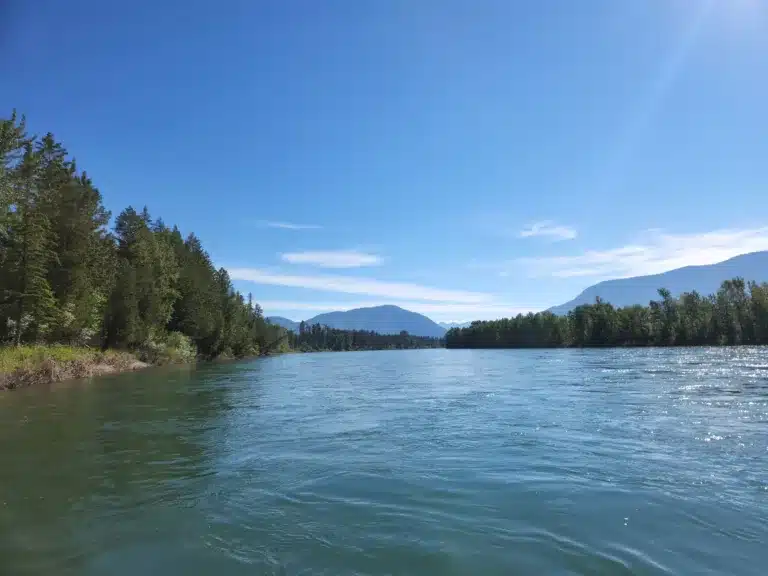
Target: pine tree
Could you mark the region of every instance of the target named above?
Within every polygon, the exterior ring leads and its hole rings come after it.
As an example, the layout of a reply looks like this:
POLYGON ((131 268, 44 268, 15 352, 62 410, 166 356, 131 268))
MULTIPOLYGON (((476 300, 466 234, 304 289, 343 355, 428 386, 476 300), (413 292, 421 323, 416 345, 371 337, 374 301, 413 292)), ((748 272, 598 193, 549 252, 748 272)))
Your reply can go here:
POLYGON ((3 275, 4 281, 5 304, 9 306, 7 324, 15 344, 20 344, 22 340, 43 341, 51 331, 56 318, 56 302, 47 279, 49 264, 56 259, 52 247, 50 223, 44 210, 47 187, 47 157, 28 142, 12 180, 13 209, 7 221, 7 261, 3 275))

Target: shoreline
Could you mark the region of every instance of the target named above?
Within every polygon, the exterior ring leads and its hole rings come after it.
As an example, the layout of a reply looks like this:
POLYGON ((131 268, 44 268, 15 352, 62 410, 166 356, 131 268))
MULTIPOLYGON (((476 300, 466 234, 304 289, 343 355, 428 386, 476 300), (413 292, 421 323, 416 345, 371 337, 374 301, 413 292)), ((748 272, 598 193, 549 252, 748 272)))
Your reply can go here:
MULTIPOLYGON (((199 361, 185 362, 172 362, 150 363, 141 361, 129 352, 115 351, 97 352, 87 349, 73 349, 55 346, 38 346, 40 347, 15 349, 26 352, 33 357, 25 358, 22 365, 10 370, 0 371, 0 393, 40 385, 48 385, 61 382, 137 371, 169 364, 197 364, 199 361), (71 358, 61 359, 60 350, 66 350, 71 358)), ((354 352, 370 350, 284 350, 238 358, 222 357, 204 361, 212 363, 229 363, 258 358, 276 357, 286 355, 331 352, 354 352)))
POLYGON ((22 359, 15 359, 20 365, 9 370, 0 363, 0 393, 27 387, 137 371, 167 365, 194 365, 200 363, 229 363, 258 358, 264 358, 303 352, 295 350, 278 351, 242 357, 220 357, 204 360, 198 358, 187 361, 171 361, 149 362, 141 361, 132 352, 110 350, 98 352, 85 348, 74 348, 55 345, 13 348, 0 348, 0 355, 5 350, 21 353, 22 359))
POLYGON ((50 348, 39 347, 31 350, 20 350, 27 353, 20 366, 0 373, 0 392, 46 384, 51 384, 71 380, 142 370, 154 365, 138 360, 134 355, 127 352, 94 352, 89 350, 65 349, 65 355, 54 347, 50 348))

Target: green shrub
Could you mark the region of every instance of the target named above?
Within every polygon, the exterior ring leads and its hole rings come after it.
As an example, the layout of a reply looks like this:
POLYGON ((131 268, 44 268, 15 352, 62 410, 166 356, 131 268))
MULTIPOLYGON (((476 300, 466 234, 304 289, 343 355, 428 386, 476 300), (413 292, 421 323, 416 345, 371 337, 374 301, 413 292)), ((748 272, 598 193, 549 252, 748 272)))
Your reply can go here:
POLYGON ((171 364, 190 363, 195 361, 197 356, 197 350, 195 345, 189 337, 179 332, 171 332, 165 336, 163 340, 157 340, 151 336, 142 346, 139 351, 139 356, 142 361, 158 365, 171 364))
POLYGON ((92 361, 97 357, 97 352, 87 348, 54 345, 50 346, 36 345, 29 346, 16 346, 0 347, 0 373, 10 373, 18 369, 29 370, 36 369, 49 359, 59 363, 72 362, 76 360, 87 361, 92 361))
POLYGON ((195 361, 197 356, 197 349, 191 338, 180 332, 171 332, 166 339, 165 348, 165 355, 169 358, 171 363, 190 363, 195 361))

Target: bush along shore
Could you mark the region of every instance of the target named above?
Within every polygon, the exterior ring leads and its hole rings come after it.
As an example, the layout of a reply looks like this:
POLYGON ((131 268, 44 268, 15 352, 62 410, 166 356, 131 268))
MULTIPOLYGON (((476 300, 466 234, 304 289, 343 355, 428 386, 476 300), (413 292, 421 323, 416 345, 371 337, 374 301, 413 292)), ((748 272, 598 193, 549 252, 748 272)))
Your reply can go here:
POLYGON ((286 346, 285 330, 267 323, 258 304, 234 290, 226 269, 216 268, 195 234, 182 235, 180 230, 150 216, 148 209, 127 208, 114 217, 103 207, 101 192, 52 134, 29 136, 23 119, 13 113, 0 121, 0 348, 4 359, 0 372, 4 382, 37 382, 46 370, 55 378, 107 371, 106 366, 119 370, 142 363, 187 362, 194 359, 235 358, 272 352, 286 346))
MULTIPOLYGON (((155 365, 196 363, 200 358, 190 338, 178 333, 169 333, 162 344, 157 344, 132 351, 96 350, 90 348, 58 345, 28 345, 0 347, 0 390, 14 389, 36 384, 42 384, 143 369, 155 365)), ((264 355, 271 353, 342 351, 389 350, 435 348, 444 347, 443 339, 412 336, 405 332, 398 334, 381 334, 365 331, 352 331, 335 329, 319 325, 307 326, 297 333, 287 332, 275 346, 265 349, 264 355)), ((238 358, 221 353, 215 360, 233 360, 238 358)))
POLYGON ((146 368, 149 364, 141 361, 132 353, 110 351, 102 352, 89 349, 63 346, 19 346, 0 349, 0 390, 14 389, 37 384, 47 384, 71 379, 84 378, 146 368))
POLYGON ((34 137, 27 133, 24 119, 14 112, 0 122, 0 388, 11 388, 35 383, 133 369, 150 364, 180 363, 221 358, 241 358, 299 349, 303 351, 428 347, 442 344, 431 339, 416 339, 406 334, 376 337, 370 334, 314 329, 297 335, 267 321, 253 297, 236 292, 225 268, 216 268, 195 233, 183 235, 177 226, 169 226, 160 218, 152 218, 148 209, 127 208, 115 216, 105 209, 99 189, 51 133, 34 137))

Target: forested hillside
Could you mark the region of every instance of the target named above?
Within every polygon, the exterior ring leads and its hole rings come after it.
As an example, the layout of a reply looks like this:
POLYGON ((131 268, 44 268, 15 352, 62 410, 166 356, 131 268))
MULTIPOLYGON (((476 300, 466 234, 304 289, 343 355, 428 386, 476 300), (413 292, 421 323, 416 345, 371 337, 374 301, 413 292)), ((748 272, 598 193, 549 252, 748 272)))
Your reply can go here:
POLYGON ((0 344, 7 345, 34 344, 62 344, 137 351, 150 362, 163 352, 179 355, 180 359, 246 356, 295 345, 310 349, 411 346, 415 341, 399 337, 379 342, 370 335, 310 332, 297 337, 266 321, 258 304, 234 290, 226 270, 215 267, 196 235, 183 236, 179 229, 153 217, 147 209, 123 209, 110 229, 111 214, 103 207, 101 192, 50 133, 40 138, 26 135, 24 121, 15 114, 0 122, 0 344))
POLYGON ((394 305, 383 305, 323 313, 299 322, 278 316, 266 317, 269 322, 283 327, 294 332, 299 332, 301 323, 308 327, 317 324, 340 330, 364 332, 374 332, 378 334, 399 334, 404 331, 413 336, 432 338, 442 338, 445 334, 446 329, 425 316, 394 305))
POLYGON ((561 315, 566 314, 580 305, 595 303, 596 297, 617 307, 628 307, 636 305, 643 305, 656 298, 659 287, 664 287, 676 298, 686 292, 696 291, 701 294, 708 294, 716 292, 725 280, 742 277, 758 282, 768 281, 768 251, 743 254, 715 264, 696 266, 688 266, 653 275, 607 280, 589 287, 572 300, 564 304, 550 308, 550 312, 561 315))
POLYGON ((337 329, 318 324, 310 324, 302 322, 298 331, 289 334, 288 341, 291 348, 301 351, 317 351, 321 350, 338 351, 361 350, 434 348, 444 347, 442 339, 433 337, 414 336, 405 331, 398 334, 381 334, 369 331, 347 330, 337 329))
POLYGON ((685 293, 675 299, 667 289, 658 290, 660 300, 650 302, 649 306, 635 306, 619 308, 598 299, 594 304, 578 306, 565 317, 546 312, 487 322, 474 322, 470 327, 450 330, 446 336, 446 346, 450 348, 508 348, 537 347, 662 346, 768 344, 768 283, 758 284, 738 278, 724 282, 716 294, 704 297, 695 292, 685 293))
POLYGON ((295 332, 299 331, 299 323, 284 317, 276 316, 270 316, 265 319, 272 324, 282 327, 295 332))
POLYGON ((24 122, 14 115, 0 124, 0 289, 0 341, 7 343, 62 343, 114 348, 151 350, 166 345, 170 334, 175 346, 190 347, 179 334, 186 336, 203 357, 240 356, 259 352, 281 337, 280 329, 265 322, 257 304, 235 291, 225 269, 216 269, 195 234, 183 237, 179 230, 151 217, 147 209, 126 208, 116 217, 112 231, 108 228, 110 213, 104 208, 99 190, 50 133, 39 139, 26 136, 24 122))
POLYGON ((319 324, 342 330, 371 331, 381 334, 398 334, 405 331, 410 334, 424 337, 437 338, 443 337, 446 330, 424 315, 393 305, 383 305, 326 313, 318 315, 304 322, 308 325, 319 324))

